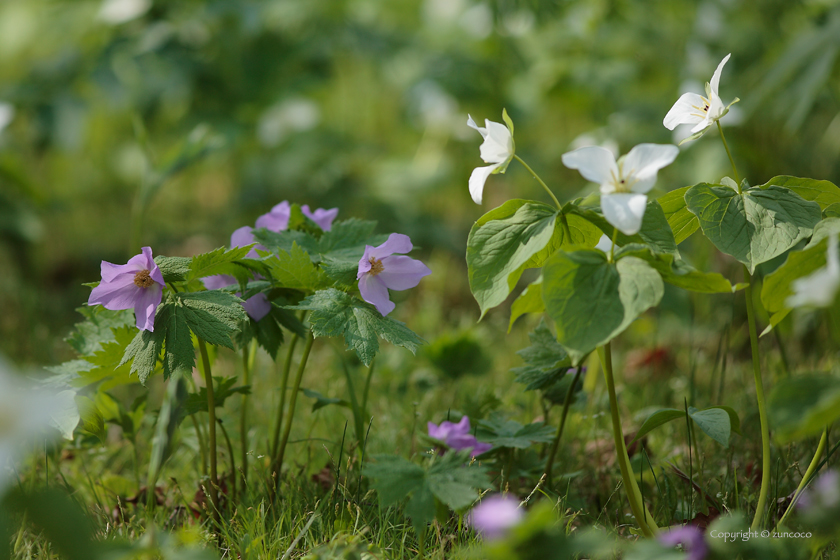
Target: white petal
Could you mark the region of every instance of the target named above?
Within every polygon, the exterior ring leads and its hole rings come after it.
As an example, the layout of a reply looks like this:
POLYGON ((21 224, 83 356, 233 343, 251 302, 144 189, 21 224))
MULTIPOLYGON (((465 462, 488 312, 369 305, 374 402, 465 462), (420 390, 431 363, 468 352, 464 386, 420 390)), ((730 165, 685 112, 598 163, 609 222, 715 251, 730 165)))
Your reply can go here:
POLYGON ((827 269, 836 276, 840 276, 840 261, 838 261, 838 234, 831 234, 829 238, 827 253, 827 269))
POLYGON ((673 162, 679 153, 679 147, 670 144, 664 145, 646 143, 635 146, 625 157, 622 168, 623 174, 631 184, 631 191, 638 193, 646 193, 652 188, 656 181, 658 171, 673 162))
POLYGON ((598 242, 594 248, 600 250, 605 253, 608 253, 612 247, 612 240, 606 235, 602 235, 598 242))
POLYGON ((641 229, 641 225, 647 202, 647 196, 643 194, 626 193, 602 194, 601 201, 601 208, 604 216, 610 224, 626 235, 634 235, 641 229))
POLYGON ((577 149, 562 155, 562 163, 571 169, 577 169, 583 177, 590 181, 600 184, 609 183, 613 182, 619 175, 614 155, 611 151, 605 148, 597 146, 590 146, 577 149))
POLYGON ((483 138, 486 138, 487 134, 487 130, 485 128, 481 127, 478 126, 469 114, 468 115, 468 123, 467 121, 468 126, 474 129, 480 133, 483 138))
POLYGON ((701 96, 695 93, 688 92, 681 96, 668 112, 663 120, 663 125, 671 131, 679 124, 695 124, 704 120, 705 116, 703 109, 706 103, 701 96))
POLYGON ((506 126, 488 120, 486 121, 488 134, 480 147, 480 154, 482 159, 488 163, 500 163, 509 159, 512 154, 512 138, 510 132, 506 126))
POLYGON ((718 94, 719 83, 723 67, 729 59, 731 55, 731 53, 725 56, 717 67, 714 73, 710 83, 711 90, 715 95, 719 95, 718 94))
POLYGON ((788 307, 827 307, 832 304, 840 284, 840 277, 834 272, 830 271, 826 266, 809 275, 795 280, 791 285, 794 293, 785 302, 788 307))
POLYGON ((476 204, 481 204, 482 200, 484 185, 488 176, 502 164, 497 162, 496 164, 484 167, 478 167, 473 170, 469 180, 469 190, 472 198, 476 204))
POLYGON ((712 125, 716 121, 707 117, 702 120, 691 129, 691 133, 696 133, 701 131, 707 128, 712 125))

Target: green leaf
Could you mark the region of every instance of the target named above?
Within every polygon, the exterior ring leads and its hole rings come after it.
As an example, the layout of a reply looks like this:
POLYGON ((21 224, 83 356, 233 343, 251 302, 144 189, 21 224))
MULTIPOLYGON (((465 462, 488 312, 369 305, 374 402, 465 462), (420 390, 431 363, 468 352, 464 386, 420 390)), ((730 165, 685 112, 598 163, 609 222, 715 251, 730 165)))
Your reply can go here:
POLYGON ((269 273, 276 284, 280 287, 304 291, 314 291, 330 284, 325 276, 311 261, 309 255, 294 241, 289 251, 281 250, 277 251, 275 257, 266 261, 269 273))
POLYGON ((616 263, 608 263, 603 252, 595 250, 583 250, 571 252, 557 251, 544 266, 543 298, 547 312, 557 327, 557 339, 568 352, 573 365, 577 365, 589 352, 609 341, 622 332, 642 313, 659 302, 664 292, 664 287, 660 275, 644 261, 636 257, 629 256, 621 259, 616 263))
POLYGON ((126 364, 131 363, 130 373, 137 373, 140 381, 144 385, 147 378, 154 372, 158 358, 161 352, 165 335, 165 329, 158 329, 154 331, 139 330, 132 341, 126 348, 123 356, 117 367, 121 367, 126 364))
POLYGON ((823 210, 823 215, 825 218, 834 217, 840 217, 840 203, 835 203, 830 205, 823 210))
POLYGON ((107 430, 105 427, 105 421, 102 414, 93 400, 84 396, 76 396, 76 402, 81 421, 83 432, 95 436, 102 445, 106 444, 107 438, 107 430))
POLYGON ((823 211, 833 204, 840 203, 840 189, 834 184, 825 180, 819 180, 789 176, 775 176, 759 188, 763 189, 772 186, 784 187, 789 189, 797 194, 805 200, 816 202, 823 211))
POLYGON ((818 203, 806 201, 788 189, 776 186, 746 189, 740 194, 732 188, 701 183, 692 187, 686 192, 685 197, 689 210, 699 218, 700 226, 708 239, 721 251, 734 257, 748 267, 751 274, 756 266, 783 253, 797 244, 801 240, 811 236, 813 229, 822 217, 818 203))
POLYGON ((768 325, 762 332, 759 336, 762 337, 769 333, 783 320, 787 317, 792 310, 790 309, 783 309, 783 310, 773 313, 770 317, 768 321, 768 325))
POLYGON ((127 326, 135 326, 135 319, 133 310, 124 310, 116 311, 108 310, 101 306, 83 306, 75 309, 87 319, 76 324, 74 330, 66 340, 76 351, 81 356, 88 356, 92 355, 101 349, 102 344, 114 340, 112 329, 127 326))
MULTIPOLYGON (((249 317, 248 321, 241 325, 242 330, 236 337, 237 346, 244 348, 252 339, 256 339, 258 343, 271 357, 275 358, 284 339, 283 332, 281 328, 286 320, 290 318, 296 321, 289 312, 272 304, 271 309, 261 320, 257 321, 249 317)), ((306 336, 301 323, 301 335, 306 336)))
POLYGON ((480 307, 482 317, 490 309, 502 303, 513 289, 525 269, 542 266, 543 262, 561 244, 562 234, 557 226, 557 210, 545 204, 523 200, 511 200, 481 217, 472 227, 467 244, 467 260, 470 288, 480 307))
POLYGON ((130 367, 126 364, 121 365, 126 350, 136 336, 137 332, 136 327, 132 325, 113 329, 114 340, 102 344, 101 349, 92 356, 86 358, 90 366, 86 371, 80 371, 78 377, 69 381, 71 386, 79 388, 85 387, 95 383, 103 382, 98 386, 98 390, 106 390, 115 386, 134 383, 138 381, 131 377, 130 367))
POLYGON ((234 349, 231 336, 240 330, 239 323, 247 320, 247 315, 241 304, 242 300, 234 295, 218 290, 212 290, 203 292, 187 293, 178 293, 174 295, 175 304, 182 308, 186 322, 195 335, 211 344, 223 346, 234 349))
MULTIPOLYGON (((840 233, 840 218, 826 218, 816 225, 810 241, 803 250, 791 252, 783 265, 765 277, 761 292, 761 301, 766 310, 772 314, 780 313, 786 309, 786 299, 794 293, 790 286, 794 280, 808 275, 825 266, 827 250, 827 238, 833 233, 840 233)), ((782 320, 787 313, 777 318, 776 324, 782 320)))
POLYGON ((161 272, 165 282, 178 282, 185 281, 190 271, 190 265, 193 259, 186 257, 168 257, 158 255, 154 260, 161 272))
POLYGON ((593 209, 576 206, 572 206, 569 211, 585 219, 596 226, 611 239, 615 236, 616 243, 622 246, 637 243, 645 244, 657 253, 678 253, 675 239, 662 208, 656 200, 649 200, 643 218, 641 229, 637 235, 628 236, 620 232, 616 232, 615 228, 606 220, 600 212, 593 209))
POLYGON ((407 497, 406 511, 417 534, 422 535, 427 524, 435 518, 435 497, 454 510, 462 510, 471 505, 478 497, 478 490, 489 486, 485 468, 475 465, 470 465, 470 456, 468 451, 456 452, 451 451, 438 458, 429 466, 423 467, 410 462, 401 457, 390 455, 375 455, 374 462, 366 464, 363 473, 372 479, 372 487, 378 492, 381 506, 386 507, 394 504, 407 497))
POLYGON ((187 395, 186 381, 183 375, 176 375, 168 384, 166 392, 156 423, 155 433, 152 442, 147 479, 150 486, 154 487, 162 467, 165 462, 171 455, 173 451, 173 437, 182 417, 182 411, 187 395))
POLYGON ((541 313, 545 311, 545 306, 542 297, 542 284, 543 278, 541 274, 537 279, 526 287, 514 301, 511 306, 511 316, 508 331, 509 333, 515 321, 521 316, 528 313, 541 313))
POLYGON ((688 186, 670 192, 657 199, 662 208, 663 212, 670 227, 673 232, 677 246, 699 229, 700 225, 697 217, 688 210, 685 200, 685 193, 692 187, 688 186))
POLYGON ((492 444, 496 448, 512 448, 525 449, 536 443, 548 443, 554 440, 555 429, 540 422, 523 425, 513 420, 507 420, 499 413, 492 413, 489 419, 479 421, 476 437, 479 441, 492 444))
MULTIPOLYGON (((249 385, 235 387, 238 377, 226 377, 214 376, 214 400, 215 408, 223 408, 225 403, 228 398, 236 394, 251 394, 251 389, 249 385)), ((185 399, 182 419, 187 416, 200 412, 208 412, 207 390, 206 387, 201 387, 197 393, 190 393, 185 399)))
POLYGON ((514 368, 510 371, 516 374, 515 381, 526 385, 526 391, 546 389, 563 378, 571 365, 571 360, 564 349, 557 341, 543 320, 529 336, 531 342, 530 346, 516 353, 526 362, 525 366, 514 368))
POLYGON ((190 373, 195 364, 195 353, 192 338, 186 317, 186 312, 184 307, 170 303, 162 305, 156 316, 155 323, 156 329, 162 329, 165 333, 163 367, 164 379, 169 379, 173 373, 182 370, 190 373))
POLYGON ((840 418, 840 379, 834 376, 815 374, 809 374, 781 380, 770 393, 768 400, 768 415, 774 437, 779 444, 783 444, 817 434, 840 418))
POLYGON ((409 349, 413 354, 425 341, 400 322, 383 316, 371 305, 336 289, 330 288, 309 296, 296 306, 289 306, 290 309, 307 310, 311 312, 309 320, 314 337, 332 337, 343 336, 348 350, 355 350, 359 358, 365 364, 369 366, 379 349, 378 337, 391 343, 409 349))
MULTIPOLYGON (((740 420, 735 410, 730 407, 720 406, 713 406, 700 410, 690 406, 688 412, 689 416, 701 430, 723 446, 728 447, 731 432, 740 433, 740 420)), ((685 411, 667 408, 658 410, 649 416, 638 430, 633 441, 640 439, 658 427, 673 420, 685 417, 685 411)))
POLYGON ((51 420, 51 425, 57 429, 61 434, 63 438, 69 441, 73 441, 73 433, 80 420, 80 411, 75 401, 76 391, 71 389, 60 391, 55 397, 55 407, 49 412, 51 420))
POLYGON ((300 389, 308 398, 315 399, 311 411, 314 412, 324 407, 331 405, 338 405, 346 408, 350 408, 350 403, 343 399, 333 398, 329 398, 316 391, 304 388, 300 389))
POLYGON ((337 283, 344 286, 354 286, 357 282, 357 276, 359 265, 359 259, 340 259, 330 256, 323 256, 320 265, 322 271, 331 279, 337 283))
POLYGON ((731 293, 746 286, 746 284, 739 284, 733 287, 729 281, 719 273, 710 273, 700 272, 672 254, 656 254, 646 247, 642 248, 632 245, 615 250, 616 259, 625 255, 631 255, 643 259, 653 268, 658 271, 664 281, 683 289, 703 293, 731 293))
POLYGON ((222 247, 209 252, 192 257, 189 267, 189 272, 187 275, 187 280, 195 280, 209 276, 222 274, 227 275, 241 275, 243 270, 242 265, 236 263, 247 257, 253 245, 229 249, 222 247))

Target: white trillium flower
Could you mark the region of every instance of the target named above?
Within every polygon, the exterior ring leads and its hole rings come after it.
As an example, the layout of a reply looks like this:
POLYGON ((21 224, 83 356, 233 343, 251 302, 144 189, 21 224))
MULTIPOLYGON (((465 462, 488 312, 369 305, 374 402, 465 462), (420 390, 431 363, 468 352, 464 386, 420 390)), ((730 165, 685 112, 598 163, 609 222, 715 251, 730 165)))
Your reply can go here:
POLYGON ((478 167, 473 170, 469 180, 469 190, 474 203, 481 204, 484 185, 489 174, 504 173, 514 155, 515 149, 513 138, 513 126, 506 112, 503 112, 503 116, 508 126, 495 122, 485 120, 485 127, 479 127, 469 114, 467 124, 481 134, 484 140, 480 147, 480 155, 483 160, 491 165, 484 167, 478 167))
POLYGON ((685 93, 681 96, 668 112, 663 121, 664 126, 670 130, 681 124, 691 124, 696 125, 691 129, 692 135, 680 143, 698 138, 706 129, 728 113, 731 106, 740 100, 736 98, 725 107, 718 93, 720 79, 723 67, 732 55, 728 54, 718 65, 710 82, 706 84, 706 97, 691 92, 685 93))
POLYGON ((791 283, 793 294, 787 298, 786 305, 791 308, 800 307, 828 307, 832 305, 840 287, 840 261, 838 257, 838 234, 833 234, 829 237, 827 255, 827 265, 809 275, 798 279, 791 283))
POLYGON ((679 149, 675 145, 639 144, 617 162, 612 152, 606 148, 592 146, 581 148, 562 155, 562 163, 572 169, 577 169, 586 180, 600 184, 601 206, 604 216, 610 224, 626 235, 634 235, 640 230, 647 202, 646 193, 650 191, 656 182, 658 171, 673 162, 679 153, 679 149))

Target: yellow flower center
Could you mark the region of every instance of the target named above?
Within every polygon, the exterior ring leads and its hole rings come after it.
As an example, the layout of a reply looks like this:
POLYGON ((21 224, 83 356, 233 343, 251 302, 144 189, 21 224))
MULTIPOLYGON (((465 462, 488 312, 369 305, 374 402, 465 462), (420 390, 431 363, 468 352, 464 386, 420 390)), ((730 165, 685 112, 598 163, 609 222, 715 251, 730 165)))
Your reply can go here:
POLYGON ((136 273, 134 279, 134 283, 139 287, 143 288, 147 288, 153 285, 155 281, 150 277, 150 272, 147 270, 141 270, 136 273))
POLYGON ((371 267, 369 273, 371 276, 375 276, 384 271, 384 266, 381 261, 374 257, 370 257, 369 260, 371 267))

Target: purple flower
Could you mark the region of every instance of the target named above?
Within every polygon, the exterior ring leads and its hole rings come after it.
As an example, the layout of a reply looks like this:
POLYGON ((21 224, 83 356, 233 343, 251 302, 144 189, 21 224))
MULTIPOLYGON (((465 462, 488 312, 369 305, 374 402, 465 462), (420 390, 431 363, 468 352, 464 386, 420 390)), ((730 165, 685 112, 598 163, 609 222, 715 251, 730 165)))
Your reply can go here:
POLYGON ((494 495, 485 499, 469 513, 468 522, 485 539, 496 539, 502 537, 511 528, 519 523, 524 515, 523 511, 519 506, 519 501, 511 496, 499 495, 494 495))
POLYGON ((301 210, 304 215, 313 221, 324 231, 330 231, 333 220, 337 217, 338 212, 338 208, 334 208, 327 210, 319 208, 312 212, 308 205, 302 205, 301 210))
POLYGON ((394 253, 409 253, 413 247, 409 237, 402 234, 392 233, 386 242, 377 247, 366 245, 363 257, 359 262, 357 277, 362 298, 367 302, 373 304, 384 317, 396 307, 394 303, 390 301, 388 289, 397 290, 405 290, 417 286, 421 278, 431 274, 431 270, 422 262, 403 255, 394 255, 394 253))
MULTIPOLYGON (((258 321, 267 315, 271 309, 271 305, 264 293, 258 293, 247 300, 242 304, 247 313, 253 320, 258 321)), ((205 287, 210 290, 223 288, 238 283, 235 277, 228 275, 214 275, 200 279, 205 287)), ((253 235, 253 229, 249 226, 244 226, 234 231, 231 237, 231 248, 246 246, 254 242, 253 235)), ((245 256, 248 258, 260 258, 255 249, 262 246, 258 245, 245 256)), ((239 296, 240 292, 235 295, 239 296)))
POLYGON ((124 265, 116 265, 105 261, 101 261, 101 283, 92 290, 87 305, 100 305, 110 310, 122 310, 134 308, 137 329, 154 331, 154 318, 157 306, 161 303, 164 280, 161 272, 154 261, 150 247, 143 247, 140 254, 133 257, 124 265))
POLYGON ((704 539, 703 531, 697 527, 692 525, 687 525, 668 529, 670 530, 660 533, 657 537, 660 543, 666 546, 671 547, 681 544, 688 553, 685 560, 703 560, 706 556, 708 551, 708 547, 704 539))
POLYGON ((816 479, 811 486, 802 493, 797 502, 797 507, 804 510, 812 509, 819 506, 828 508, 832 508, 836 506, 840 503, 840 475, 837 471, 829 470, 816 479))
POLYGON ((291 213, 291 207, 288 201, 283 201, 272 208, 270 212, 259 217, 256 221, 256 227, 260 228, 264 227, 273 232, 279 232, 287 229, 291 213))
POLYGON ((484 453, 492 449, 492 445, 486 443, 478 442, 474 435, 470 434, 471 428, 468 416, 463 416, 458 423, 454 423, 447 421, 442 422, 439 426, 431 422, 427 424, 429 436, 443 442, 450 448, 456 450, 462 450, 471 449, 471 456, 474 457, 484 453))

